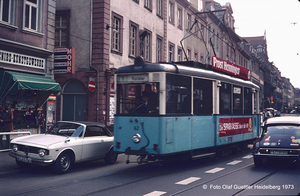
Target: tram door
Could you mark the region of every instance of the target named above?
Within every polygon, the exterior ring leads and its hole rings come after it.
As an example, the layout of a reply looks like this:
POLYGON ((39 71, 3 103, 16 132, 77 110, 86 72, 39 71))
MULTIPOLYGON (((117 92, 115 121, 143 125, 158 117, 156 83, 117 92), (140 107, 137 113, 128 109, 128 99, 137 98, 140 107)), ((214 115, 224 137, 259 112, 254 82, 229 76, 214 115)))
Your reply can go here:
POLYGON ((67 121, 85 121, 86 119, 86 91, 84 85, 80 82, 82 81, 75 80, 68 82, 65 87, 62 94, 63 98, 63 103, 62 120, 67 121))

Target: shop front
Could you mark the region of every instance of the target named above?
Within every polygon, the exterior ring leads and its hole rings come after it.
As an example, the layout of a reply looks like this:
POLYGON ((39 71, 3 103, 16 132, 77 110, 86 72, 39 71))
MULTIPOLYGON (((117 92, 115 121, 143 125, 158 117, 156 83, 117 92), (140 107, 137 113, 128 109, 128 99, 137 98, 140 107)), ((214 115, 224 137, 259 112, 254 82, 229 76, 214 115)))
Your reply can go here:
MULTIPOLYGON (((40 75, 30 74, 13 71, 9 71, 4 69, 0 69, 0 103, 1 107, 7 104, 13 112, 14 116, 13 126, 14 124, 14 131, 30 131, 32 134, 44 132, 46 129, 47 124, 46 120, 46 116, 48 116, 49 100, 53 100, 53 98, 62 90, 59 84, 49 77, 47 77, 40 75)), ((53 108, 50 112, 54 113, 53 108)), ((53 120, 50 122, 53 123, 53 120)))

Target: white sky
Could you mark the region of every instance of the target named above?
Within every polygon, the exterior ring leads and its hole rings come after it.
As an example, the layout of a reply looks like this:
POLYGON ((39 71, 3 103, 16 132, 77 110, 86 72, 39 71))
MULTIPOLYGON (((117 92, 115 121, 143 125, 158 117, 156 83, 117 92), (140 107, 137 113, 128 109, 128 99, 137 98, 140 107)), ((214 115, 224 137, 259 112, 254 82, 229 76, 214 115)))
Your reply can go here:
POLYGON ((300 2, 297 0, 214 0, 224 6, 226 2, 230 2, 235 20, 236 33, 242 37, 263 36, 265 30, 266 32, 267 46, 269 61, 274 63, 281 73, 282 77, 290 78, 292 85, 296 88, 300 88, 300 2), (296 22, 298 24, 290 24, 296 22))

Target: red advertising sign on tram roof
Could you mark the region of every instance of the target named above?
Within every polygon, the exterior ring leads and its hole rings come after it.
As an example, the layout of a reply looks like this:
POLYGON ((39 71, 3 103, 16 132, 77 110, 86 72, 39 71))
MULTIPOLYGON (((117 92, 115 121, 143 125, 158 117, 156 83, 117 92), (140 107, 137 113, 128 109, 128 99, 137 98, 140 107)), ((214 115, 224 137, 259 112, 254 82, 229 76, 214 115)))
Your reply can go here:
POLYGON ((251 78, 251 71, 246 68, 243 67, 232 63, 224 60, 220 58, 213 56, 212 59, 212 68, 219 71, 232 75, 238 77, 248 80, 252 79, 251 78))

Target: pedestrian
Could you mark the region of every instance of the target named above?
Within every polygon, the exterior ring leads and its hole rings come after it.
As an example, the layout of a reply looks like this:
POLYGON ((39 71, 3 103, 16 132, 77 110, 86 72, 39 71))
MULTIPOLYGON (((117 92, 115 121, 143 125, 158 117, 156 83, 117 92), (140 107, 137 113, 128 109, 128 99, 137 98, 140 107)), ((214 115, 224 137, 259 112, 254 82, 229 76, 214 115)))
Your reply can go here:
MULTIPOLYGON (((6 104, 4 108, 0 118, 1 128, 1 132, 9 132, 13 131, 13 113, 11 109, 10 110, 7 104, 6 104)), ((6 140, 5 144, 4 149, 9 149, 10 137, 10 136, 8 133, 6 136, 6 140)), ((3 135, 1 135, 0 138, 0 145, 3 145, 3 139, 2 141, 3 135)), ((3 149, 3 146, 2 147, 3 149)))
POLYGON ((158 109, 159 105, 159 100, 158 95, 154 92, 152 90, 152 85, 148 83, 145 86, 145 92, 147 92, 147 95, 149 99, 149 103, 151 103, 151 107, 155 110, 158 110, 159 108, 158 109))

